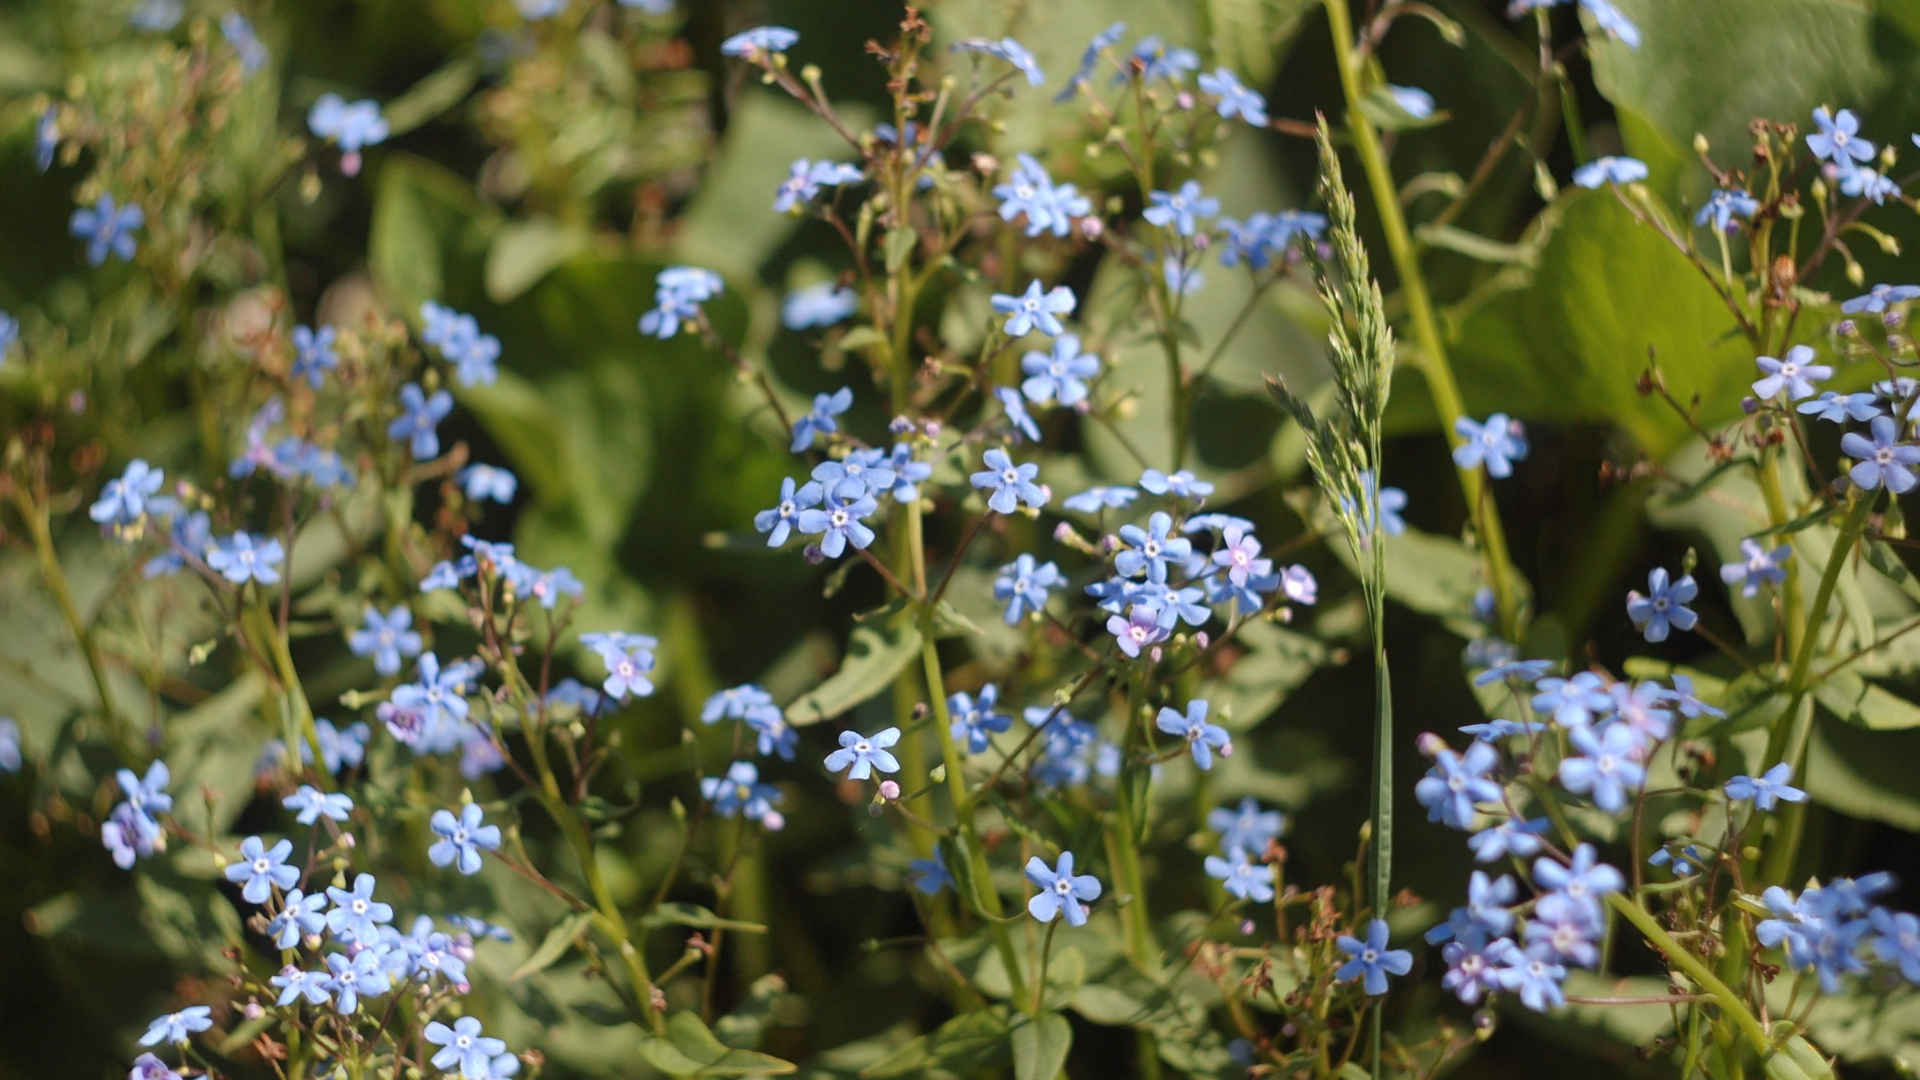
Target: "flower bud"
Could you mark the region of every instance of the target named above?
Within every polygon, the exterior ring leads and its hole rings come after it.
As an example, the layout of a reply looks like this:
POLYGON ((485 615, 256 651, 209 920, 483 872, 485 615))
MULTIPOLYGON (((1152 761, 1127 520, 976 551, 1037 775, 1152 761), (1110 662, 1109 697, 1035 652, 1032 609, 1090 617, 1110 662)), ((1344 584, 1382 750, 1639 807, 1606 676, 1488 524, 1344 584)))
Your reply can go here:
POLYGON ((1436 733, 1429 731, 1420 733, 1416 738, 1416 747, 1423 756, 1432 757, 1447 747, 1444 739, 1436 733))
POLYGON ((761 820, 762 827, 771 832, 777 832, 784 828, 784 816, 777 811, 769 811, 761 820))
POLYGON ((882 799, 890 801, 897 800, 901 793, 898 783, 891 779, 880 782, 879 793, 882 799))

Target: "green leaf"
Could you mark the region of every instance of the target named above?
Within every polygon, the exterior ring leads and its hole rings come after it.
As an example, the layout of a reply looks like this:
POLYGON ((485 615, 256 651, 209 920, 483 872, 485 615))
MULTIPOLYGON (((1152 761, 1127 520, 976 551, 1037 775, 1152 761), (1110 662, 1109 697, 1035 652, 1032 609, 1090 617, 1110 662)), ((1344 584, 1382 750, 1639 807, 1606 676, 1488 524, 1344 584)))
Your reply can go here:
POLYGON ((488 254, 485 273, 487 297, 497 303, 506 303, 518 297, 555 268, 587 248, 590 239, 583 230, 546 219, 510 222, 498 230, 488 254))
POLYGON ((1818 703, 1847 723, 1871 730, 1884 731, 1920 728, 1920 707, 1868 681, 1856 671, 1843 670, 1826 678, 1813 690, 1818 703))
POLYGON ((465 180, 435 163, 405 155, 386 156, 375 184, 367 260, 375 282, 391 306, 404 313, 413 314, 422 302, 447 296, 449 276, 460 274, 482 264, 499 214, 476 197, 465 180))
POLYGON ((1908 831, 1920 831, 1920 795, 1913 787, 1911 762, 1920 759, 1920 730, 1872 731, 1819 715, 1808 746, 1807 764, 1799 783, 1816 803, 1863 820, 1880 821, 1908 831))
POLYGON ((795 726, 811 725, 839 716, 883 692, 897 675, 918 657, 923 641, 921 632, 903 612, 884 622, 873 620, 857 625, 850 635, 847 650, 839 670, 813 690, 792 703, 787 710, 788 721, 795 726))
POLYGON ((715 1024, 715 1035, 726 1045, 739 1049, 756 1049, 765 1041, 767 1028, 779 1022, 783 1007, 800 1000, 788 990, 787 981, 777 973, 768 973, 753 982, 745 999, 729 1014, 718 1019, 715 1024))
POLYGON ((757 1051, 732 1048, 721 1042, 694 1012, 680 1012, 669 1018, 665 1036, 649 1036, 640 1042, 638 1052, 647 1063, 671 1076, 736 1077, 782 1075, 794 1072, 798 1068, 793 1063, 757 1051))
POLYGON ((1011 1040, 1015 1080, 1054 1080, 1064 1066, 1072 1045, 1072 1028, 1067 1019, 1058 1013, 1048 1012, 1012 1028, 1011 1040))
POLYGON ((387 124, 390 137, 396 137, 412 130, 457 105, 478 81, 483 69, 481 57, 475 53, 460 56, 436 71, 426 76, 402 94, 387 101, 382 107, 381 113, 387 124))
POLYGON ((912 228, 897 227, 888 231, 885 242, 885 261, 887 272, 894 273, 904 266, 917 244, 918 236, 912 228))
POLYGON ((570 915, 548 931, 541 943, 528 958, 509 975, 508 982, 516 982, 546 969, 561 959, 587 929, 594 918, 594 912, 582 911, 570 915))
POLYGON ((1011 1013, 1006 1006, 996 1005, 989 1008, 957 1015, 931 1033, 917 1037, 881 1061, 861 1071, 860 1075, 875 1080, 897 1077, 920 1077, 935 1069, 966 1073, 978 1072, 1004 1063, 1008 1055, 1011 1013))
POLYGON ((1243 625, 1233 640, 1247 651, 1233 660, 1211 695, 1215 710, 1212 718, 1233 733, 1248 731, 1262 722, 1318 669, 1330 661, 1329 651, 1321 642, 1263 619, 1243 625))

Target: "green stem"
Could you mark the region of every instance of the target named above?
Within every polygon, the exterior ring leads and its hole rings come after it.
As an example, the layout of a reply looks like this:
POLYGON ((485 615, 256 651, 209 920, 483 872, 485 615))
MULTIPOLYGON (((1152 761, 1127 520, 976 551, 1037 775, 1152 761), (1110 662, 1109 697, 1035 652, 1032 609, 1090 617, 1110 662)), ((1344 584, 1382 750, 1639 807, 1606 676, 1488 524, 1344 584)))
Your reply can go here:
MULTIPOLYGON (((1347 110, 1345 122, 1367 178, 1410 315, 1420 362, 1441 425, 1451 446, 1457 447, 1464 441, 1451 424, 1466 413, 1447 358, 1438 324, 1379 136, 1362 108, 1361 68, 1364 60, 1355 55, 1348 0, 1324 0, 1347 110)), ((1519 596, 1500 518, 1479 468, 1461 468, 1458 473, 1465 501, 1485 552, 1503 634, 1510 640, 1519 640, 1519 596)))
POLYGON ((1693 980, 1715 999, 1725 1013, 1763 1058, 1771 1053, 1769 1036, 1738 995, 1697 957, 1687 950, 1666 931, 1652 915, 1619 893, 1607 895, 1608 905, 1634 926, 1667 960, 1693 980))
POLYGON ((71 589, 58 558, 51 534, 49 515, 44 501, 37 502, 29 497, 23 489, 16 489, 14 501, 31 534, 42 578, 83 655, 92 682, 97 693, 103 717, 124 749, 129 741, 124 719, 115 707, 101 654, 90 627, 81 617, 72 597, 71 589))

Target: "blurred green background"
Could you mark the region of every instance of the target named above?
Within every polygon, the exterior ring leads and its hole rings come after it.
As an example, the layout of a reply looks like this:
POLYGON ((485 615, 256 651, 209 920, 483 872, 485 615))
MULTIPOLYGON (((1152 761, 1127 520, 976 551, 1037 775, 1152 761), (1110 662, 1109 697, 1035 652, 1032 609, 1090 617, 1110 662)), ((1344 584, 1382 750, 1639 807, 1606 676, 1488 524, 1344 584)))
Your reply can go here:
MULTIPOLYGON (((625 777, 647 808, 622 841, 629 878, 650 879, 669 798, 693 799, 680 745, 682 721, 713 687, 757 679, 789 697, 831 671, 851 613, 882 599, 862 574, 829 599, 820 571, 738 540, 792 463, 728 364, 688 336, 661 344, 634 333, 660 266, 687 261, 723 272, 728 292, 708 308, 721 334, 769 362, 790 402, 852 381, 859 430, 886 423, 857 363, 778 328, 778 298, 844 266, 833 231, 767 209, 790 159, 834 153, 832 134, 717 50, 726 34, 764 21, 792 26, 845 114, 869 122, 883 114, 882 82, 862 43, 891 37, 900 9, 885 0, 691 3, 661 20, 591 23, 577 39, 522 26, 507 2, 243 3, 275 60, 242 91, 263 157, 322 91, 411 103, 420 121, 373 151, 360 178, 293 176, 231 218, 282 259, 270 269, 238 268, 194 301, 213 313, 265 280, 282 286, 298 312, 344 321, 373 303, 406 314, 430 297, 472 314, 505 344, 500 385, 464 398, 446 434, 521 475, 522 495, 475 531, 513 540, 535 565, 567 564, 591 588, 581 624, 658 632, 667 642, 662 693, 624 715, 625 777)), ((1698 274, 1604 195, 1558 189, 1578 161, 1613 151, 1646 159, 1654 191, 1676 206, 1697 202, 1710 184, 1688 149, 1699 132, 1723 162, 1742 162, 1752 117, 1802 121, 1817 103, 1852 106, 1888 142, 1920 127, 1920 4, 1907 0, 1618 0, 1646 37, 1638 52, 1602 40, 1567 55, 1566 99, 1535 96, 1532 20, 1507 21, 1504 0, 1435 0, 1461 38, 1409 18, 1379 53, 1386 79, 1430 91, 1443 122, 1393 134, 1392 159, 1416 226, 1430 220, 1522 108, 1520 144, 1483 176, 1461 215, 1420 235, 1470 413, 1504 410, 1529 422, 1534 456, 1496 492, 1539 617, 1526 653, 1618 665, 1639 651, 1620 611, 1625 590, 1695 546, 1713 566, 1751 527, 1751 505, 1665 508, 1646 483, 1601 483, 1601 464, 1647 458, 1699 470, 1686 425, 1634 390, 1650 354, 1709 423, 1735 416, 1751 363, 1698 274)), ((66 778, 0 786, 0 1074, 30 1077, 118 1075, 146 1018, 203 994, 204 945, 233 915, 175 898, 208 891, 195 882, 130 887, 91 838, 43 811, 66 778)), ((866 814, 799 767, 770 867, 771 962, 810 1005, 770 1036, 769 1050, 798 1058, 905 1023, 936 1023, 946 1007, 900 953, 859 951, 860 940, 917 932, 893 867, 861 864, 866 814)), ((13 0, 0 15, 0 307, 87 338, 95 304, 132 304, 120 269, 89 273, 64 227, 85 162, 33 171, 31 131, 39 100, 144 48, 121 1, 13 0)), ((951 0, 927 5, 941 39, 1015 33, 1059 85, 1088 37, 1114 19, 1193 47, 1265 93, 1276 117, 1339 116, 1340 99, 1319 4, 1302 0, 951 0)), ((1387 479, 1410 492, 1409 521, 1436 542, 1408 552, 1389 637, 1404 728, 1446 730, 1479 717, 1450 623, 1475 582, 1458 542, 1465 512, 1418 376, 1408 366, 1396 387, 1387 479)), ((1314 675, 1242 743, 1239 783, 1283 804, 1291 816, 1289 882, 1336 880, 1366 812, 1367 672, 1335 662, 1314 675)), ((1308 390, 1320 380, 1321 315, 1310 293, 1279 288, 1200 395, 1196 467, 1235 497, 1228 507, 1282 536, 1299 525, 1284 496, 1303 482, 1297 449, 1260 385, 1271 371, 1308 390)), ((0 368, 1 424, 57 423, 65 482, 93 491, 101 464, 145 454, 184 474, 223 472, 225 449, 196 441, 188 413, 201 338, 179 333, 150 341, 131 375, 48 391, 0 368), (60 411, 77 388, 88 407, 60 411)), ((1871 727, 1838 711, 1821 719, 1808 873, 1890 868, 1920 886, 1920 726, 1903 714, 1871 727)), ((84 676, 13 533, 0 563, 0 713, 55 714, 84 676)), ((1658 1074, 1633 1050, 1634 1019, 1576 1009, 1552 1019, 1513 1015, 1461 1074, 1487 1076, 1658 1074)), ((1201 175, 1231 215, 1303 205, 1313 178, 1310 142, 1242 132, 1201 175)), ((618 1028, 605 1037, 567 1003, 589 986, 505 989, 525 1017, 514 1044, 548 1049, 554 1075, 631 1075, 618 1028)), ((1103 182, 1074 116, 1035 93, 1018 98, 992 154, 1038 151, 1086 188, 1103 182)), ((1443 909, 1466 873, 1457 838, 1425 824, 1404 783, 1398 880, 1443 909)), ((57 523, 87 610, 102 605, 110 560, 81 513, 57 523)), ((318 641, 301 658, 317 701, 351 687, 360 672, 318 641)), ((1427 978, 1398 1004, 1410 1031, 1463 1012, 1427 978)), ((1920 1028, 1895 1016, 1850 1031, 1862 1056, 1909 1047, 1920 1028)), ((1108 357, 1116 375, 1158 403, 1165 375, 1146 348, 1108 357)), ((1756 635, 1760 619, 1710 582, 1701 611, 1725 633, 1756 635)), ((1093 429, 1067 434, 1106 481, 1130 475, 1111 438, 1093 429)), ((1239 293, 1216 287, 1195 303, 1194 320, 1209 341, 1233 314, 1239 293)), ((1909 710, 1916 656, 1891 658, 1871 675, 1909 710)), ((1166 458, 1163 413, 1144 407, 1127 434, 1166 458)), ((1903 280, 1912 258, 1862 253, 1867 280, 1903 280)), ((1332 609, 1350 589, 1333 558, 1313 552, 1332 609)), ((1875 585, 1875 616, 1894 619, 1915 601, 1875 585)), ((1660 656, 1713 668, 1705 644, 1684 641, 1660 656)), ((1099 297, 1104 267, 1087 260, 1067 280, 1099 297)), ((1836 260, 1806 289, 1852 294, 1836 260)), ((1131 313, 1090 302, 1082 317, 1112 327, 1131 313)), ((1580 30, 1571 10, 1550 20, 1562 42, 1580 30)), ((1398 775, 1422 769, 1408 738, 1398 775)), ((723 983, 729 1001, 748 995, 745 976, 723 983)))

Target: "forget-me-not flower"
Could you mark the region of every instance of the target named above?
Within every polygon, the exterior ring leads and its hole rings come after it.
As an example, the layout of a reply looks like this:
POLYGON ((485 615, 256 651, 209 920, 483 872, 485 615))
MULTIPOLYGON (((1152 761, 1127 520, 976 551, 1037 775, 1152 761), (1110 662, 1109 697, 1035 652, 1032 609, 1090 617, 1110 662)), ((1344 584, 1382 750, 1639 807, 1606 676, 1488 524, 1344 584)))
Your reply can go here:
POLYGON ((814 396, 810 411, 799 418, 794 424, 790 450, 796 454, 811 446, 816 433, 831 434, 837 431, 838 427, 835 417, 847 411, 852 404, 852 390, 847 387, 843 387, 831 394, 819 393, 814 396))
POLYGON ((1275 868, 1270 864, 1251 862, 1244 851, 1235 851, 1230 858, 1213 855, 1207 856, 1203 864, 1206 874, 1222 881, 1223 889, 1233 897, 1258 903, 1270 902, 1274 897, 1275 868))
POLYGON ((1645 180, 1649 174, 1647 166, 1636 158, 1620 156, 1602 156, 1573 170, 1572 179, 1575 184, 1584 188, 1597 189, 1607 184, 1625 184, 1645 180))
POLYGON ((1415 786, 1416 799, 1428 810, 1430 820, 1462 831, 1471 827, 1478 803, 1498 803, 1501 799, 1501 784, 1489 775, 1499 760, 1498 752, 1487 741, 1475 739, 1462 754, 1456 755, 1451 749, 1441 748, 1434 754, 1434 763, 1428 772, 1415 786))
POLYGON ((1568 733, 1576 754, 1563 758, 1559 765, 1558 780, 1569 792, 1589 795, 1600 809, 1616 814, 1626 806, 1628 791, 1638 790, 1645 781, 1645 768, 1635 759, 1643 749, 1640 737, 1633 727, 1623 722, 1615 722, 1598 731, 1591 727, 1578 727, 1568 733))
POLYGON ((1844 301, 1840 307, 1844 314, 1885 313, 1894 304, 1920 299, 1920 285, 1907 284, 1895 285, 1880 283, 1872 287, 1868 292, 1844 301))
POLYGON ((1526 459, 1529 448, 1522 425, 1503 413, 1494 413, 1482 424, 1465 417, 1456 418, 1454 425, 1455 431, 1462 441, 1452 452, 1456 465, 1466 470, 1484 465, 1489 475, 1495 478, 1505 478, 1511 475, 1513 463, 1526 459))
POLYGON ((280 583, 281 576, 278 568, 284 559, 284 550, 278 538, 259 539, 242 530, 218 542, 206 557, 208 566, 238 586, 252 580, 264 586, 280 583))
POLYGON ((1724 232, 1733 227, 1736 218, 1749 218, 1759 210, 1759 203, 1751 194, 1740 190, 1715 189, 1696 214, 1694 221, 1695 226, 1710 224, 1716 231, 1724 232))
POLYGON ((1218 98, 1216 109, 1218 116, 1224 119, 1239 117, 1252 126, 1264 128, 1268 125, 1267 102, 1261 94, 1244 86, 1231 70, 1222 67, 1198 76, 1197 83, 1201 90, 1218 98))
POLYGON ((310 785, 302 784, 295 793, 283 799, 283 807, 297 811, 296 821, 303 825, 314 825, 322 816, 335 821, 346 821, 353 807, 352 798, 344 792, 324 793, 310 785))
POLYGON ((1076 335, 1063 334, 1054 341, 1050 352, 1029 351, 1022 357, 1022 370, 1027 376, 1021 385, 1021 391, 1035 404, 1057 403, 1062 406, 1071 407, 1087 399, 1088 393, 1086 381, 1100 373, 1099 357, 1081 352, 1081 341, 1076 335))
POLYGON ((1742 582, 1742 596, 1754 597, 1762 586, 1782 584, 1786 579, 1785 563, 1792 557, 1791 547, 1784 544, 1769 551, 1752 538, 1744 538, 1740 544, 1744 561, 1725 565, 1719 569, 1724 583, 1730 586, 1742 582))
POLYGON ((1807 133, 1804 139, 1816 158, 1830 161, 1844 172, 1871 161, 1875 154, 1875 146, 1869 141, 1859 137, 1859 120, 1850 109, 1841 108, 1836 115, 1823 105, 1814 109, 1812 114, 1817 130, 1807 133))
POLYGON ((1751 385, 1755 396, 1763 400, 1771 399, 1783 389, 1787 389, 1789 401, 1797 401, 1814 396, 1816 389, 1813 383, 1830 378, 1834 372, 1831 366, 1811 363, 1815 356, 1814 349, 1805 345, 1796 345, 1788 350, 1784 358, 1761 356, 1756 358, 1756 366, 1765 374, 1751 385))
POLYGON ((163 1042, 171 1044, 187 1044, 191 1034, 208 1030, 212 1026, 210 1006, 195 1005, 154 1019, 139 1041, 139 1045, 150 1046, 163 1042))
POLYGON ((1156 511, 1150 517, 1146 528, 1131 524, 1122 527, 1118 535, 1129 546, 1115 555, 1115 568, 1121 575, 1131 578, 1145 577, 1151 582, 1162 583, 1167 580, 1167 568, 1170 561, 1185 562, 1192 554, 1191 541, 1183 537, 1171 535, 1173 524, 1171 516, 1163 511, 1156 511))
POLYGON ((982 686, 976 696, 961 692, 950 694, 947 701, 948 711, 951 718, 950 733, 955 740, 962 741, 968 753, 982 753, 990 746, 991 735, 1009 730, 1011 726, 1011 717, 1004 713, 996 711, 998 689, 996 684, 989 683, 982 686))
POLYGON ((417 461, 429 460, 439 455, 440 447, 437 425, 452 409, 452 396, 444 389, 437 390, 428 397, 417 383, 408 382, 400 388, 401 414, 390 422, 387 432, 390 438, 408 443, 412 457, 417 461))
POLYGON ((230 882, 243 883, 242 896, 248 903, 259 904, 266 902, 275 887, 283 891, 291 889, 300 878, 300 869, 286 862, 292 851, 292 842, 283 838, 268 850, 259 836, 248 836, 241 844, 241 860, 226 866, 225 876, 230 882))
POLYGON ((821 553, 830 558, 840 558, 849 544, 856 550, 864 550, 874 541, 876 532, 862 520, 878 511, 878 503, 871 495, 865 495, 847 502, 829 492, 822 505, 801 510, 794 522, 802 534, 820 536, 818 543, 821 553))
POLYGON ((1199 219, 1213 217, 1219 213, 1219 199, 1206 196, 1197 180, 1188 180, 1175 192, 1155 190, 1149 194, 1150 205, 1143 212, 1143 218, 1150 223, 1165 228, 1170 228, 1180 236, 1192 237, 1199 228, 1199 219))
POLYGON ((156 495, 164 483, 163 470, 152 468, 144 459, 133 459, 120 477, 110 480, 103 486, 100 496, 89 508, 89 517, 97 523, 108 526, 131 526, 139 523, 149 512, 161 514, 170 513, 175 509, 175 502, 169 497, 156 495))
POLYGON ((70 217, 70 231, 73 236, 87 241, 87 259, 90 264, 97 267, 104 263, 110 251, 122 260, 131 261, 138 247, 135 232, 144 225, 144 212, 140 206, 132 204, 117 206, 111 194, 102 193, 94 206, 76 209, 70 217))
POLYGON ((796 290, 785 297, 782 303, 782 323, 789 331, 829 326, 845 320, 858 310, 858 296, 852 289, 830 283, 822 283, 796 290))
POLYGON ((356 941, 370 944, 380 937, 380 925, 392 922, 392 906, 372 898, 376 880, 372 874, 360 873, 355 879, 351 890, 331 886, 325 891, 332 905, 327 915, 327 927, 333 933, 356 941))
POLYGON ((457 1072, 464 1078, 487 1078, 494 1075, 491 1065, 493 1059, 506 1051, 504 1040, 484 1035, 480 1020, 470 1016, 464 1016, 455 1020, 451 1027, 438 1021, 430 1022, 423 1031, 426 1041, 441 1048, 431 1057, 431 1065, 443 1072, 457 1072))
POLYGON ((1841 449, 1849 456, 1860 460, 1850 468, 1848 475, 1855 485, 1864 490, 1871 491, 1883 486, 1894 495, 1904 494, 1916 485, 1916 477, 1913 467, 1920 463, 1920 447, 1897 441, 1897 426, 1891 417, 1877 416, 1870 423, 1871 440, 1856 432, 1849 432, 1841 439, 1841 449))
POLYGON ((994 598, 1007 605, 1004 615, 1005 622, 1009 625, 1017 624, 1027 613, 1043 609, 1050 590, 1061 584, 1064 578, 1056 564, 1051 561, 1038 564, 1031 554, 1021 553, 1014 562, 1002 567, 993 585, 994 598))
POLYGON ((422 636, 411 628, 412 616, 410 609, 404 605, 397 605, 384 615, 375 607, 370 606, 363 615, 363 626, 349 635, 350 652, 358 656, 372 656, 377 671, 384 676, 398 674, 403 659, 418 655, 422 648, 422 636))
POLYGON ((785 543, 797 523, 802 511, 819 505, 824 495, 822 485, 812 480, 796 488, 795 479, 788 477, 783 479, 778 502, 772 507, 755 513, 754 524, 756 531, 768 534, 767 547, 777 547, 785 543))
POLYGON ((337 331, 332 326, 323 326, 316 330, 303 325, 294 327, 292 337, 295 353, 290 377, 306 380, 313 389, 319 389, 323 384, 325 373, 337 367, 339 362, 333 349, 337 331))
POLYGON ((1365 941, 1346 935, 1340 935, 1335 944, 1350 957, 1336 972, 1336 978, 1343 980, 1362 979, 1364 992, 1374 997, 1386 993, 1389 975, 1405 975, 1411 970, 1412 958, 1409 951, 1388 949, 1389 929, 1385 920, 1376 918, 1370 921, 1365 941))
POLYGON ((766 55, 782 53, 798 42, 799 34, 790 28, 779 26, 759 26, 737 33, 725 39, 721 45, 721 53, 726 56, 757 60, 766 55))
POLYGON ((861 780, 869 778, 874 770, 886 773, 898 772, 901 767, 896 757, 887 749, 897 743, 902 735, 899 728, 890 726, 870 736, 864 736, 852 730, 843 730, 839 737, 840 748, 827 756, 825 766, 831 773, 847 770, 848 779, 861 780))
POLYGON ((1059 317, 1071 314, 1075 309, 1077 301, 1073 291, 1063 284, 1046 291, 1037 279, 1031 281, 1024 292, 1018 295, 994 294, 991 298, 992 310, 1007 316, 1003 329, 1008 338, 1020 338, 1036 330, 1048 336, 1057 336, 1065 332, 1059 317))
POLYGON ((293 949, 304 937, 318 937, 326 927, 325 908, 328 900, 323 893, 307 894, 296 888, 288 891, 283 898, 281 908, 268 923, 267 932, 279 949, 293 949))
POLYGON ((1028 901, 1027 910, 1038 922, 1047 923, 1063 913, 1071 926, 1085 925, 1089 914, 1087 904, 1101 896, 1102 884, 1092 875, 1075 875, 1074 870, 1075 857, 1071 851, 1063 851, 1051 869, 1039 856, 1031 856, 1025 868, 1026 876, 1041 890, 1028 901))
MULTIPOLYGON (((1697 596, 1698 588, 1691 575, 1684 575, 1676 581, 1671 580, 1668 571, 1662 567, 1656 567, 1648 574, 1648 592, 1644 596, 1637 590, 1630 591, 1627 598, 1626 611, 1633 625, 1642 632, 1646 641, 1656 643, 1666 640, 1671 628, 1689 632, 1697 623, 1697 614, 1686 606, 1697 596)), ((1920 448, 1914 452, 1920 457, 1920 448)), ((1909 486, 1913 483, 1909 473, 1909 486)))
POLYGON ((469 875, 477 874, 482 866, 481 852, 498 850, 502 834, 498 826, 484 823, 483 809, 476 803, 466 803, 457 816, 449 810, 436 810, 430 818, 430 828, 440 839, 430 846, 428 856, 433 865, 443 867, 454 864, 460 874, 469 875))
POLYGON ((1733 776, 1724 784, 1724 790, 1730 801, 1751 801, 1758 811, 1772 811, 1779 801, 1802 802, 1807 798, 1806 792, 1789 784, 1793 770, 1789 762, 1780 762, 1769 768, 1758 778, 1742 775, 1733 776))
POLYGON ((1014 464, 1004 449, 993 447, 984 453, 985 470, 973 472, 968 479, 973 487, 990 492, 987 501, 990 508, 997 513, 1012 514, 1022 502, 1037 510, 1048 502, 1048 493, 1033 481, 1039 470, 1035 463, 1014 464))
POLYGON ((1201 770, 1210 770, 1215 749, 1223 756, 1231 755, 1231 737, 1225 729, 1207 721, 1209 705, 1205 699, 1192 699, 1184 714, 1170 707, 1162 707, 1156 719, 1156 726, 1163 732, 1181 737, 1187 741, 1193 761, 1201 770))

